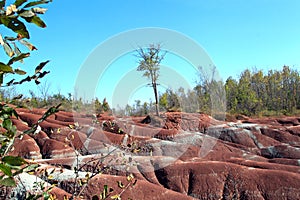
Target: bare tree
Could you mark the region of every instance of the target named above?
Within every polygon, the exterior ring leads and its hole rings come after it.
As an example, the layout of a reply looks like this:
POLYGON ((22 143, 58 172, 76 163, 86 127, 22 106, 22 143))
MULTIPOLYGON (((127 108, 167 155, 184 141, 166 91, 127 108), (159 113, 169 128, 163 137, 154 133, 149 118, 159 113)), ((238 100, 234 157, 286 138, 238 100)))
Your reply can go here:
POLYGON ((139 59, 139 65, 137 69, 137 71, 142 71, 144 72, 143 76, 146 77, 151 80, 150 84, 153 88, 155 99, 156 115, 159 116, 158 94, 157 87, 157 79, 158 81, 160 67, 159 66, 161 62, 164 58, 166 54, 166 51, 162 51, 161 49, 161 45, 160 44, 154 45, 156 44, 150 44, 148 48, 140 48, 136 50, 137 55, 136 55, 139 59))
POLYGON ((42 98, 43 98, 43 99, 45 102, 48 97, 49 97, 49 93, 51 86, 51 82, 50 84, 47 80, 45 81, 38 86, 38 89, 40 93, 42 98))

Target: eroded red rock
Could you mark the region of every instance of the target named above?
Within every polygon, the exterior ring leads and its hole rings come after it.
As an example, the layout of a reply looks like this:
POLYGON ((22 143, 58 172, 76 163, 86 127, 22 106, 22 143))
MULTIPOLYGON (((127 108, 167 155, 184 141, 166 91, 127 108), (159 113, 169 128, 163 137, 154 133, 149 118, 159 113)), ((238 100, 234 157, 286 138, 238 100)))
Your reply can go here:
POLYGON ((21 138, 23 139, 16 138, 15 141, 13 149, 9 154, 14 156, 18 156, 29 159, 38 159, 42 158, 42 155, 39 147, 35 140, 28 135, 23 135, 25 136, 21 138))
POLYGON ((70 157, 75 156, 75 150, 71 147, 65 143, 51 139, 47 139, 41 149, 41 152, 44 158, 55 158, 70 157))
MULTIPOLYGON (((17 139, 12 154, 22 156, 29 159, 35 158, 40 163, 72 170, 77 166, 83 166, 80 172, 90 171, 106 168, 105 175, 97 175, 90 180, 83 194, 85 199, 90 199, 96 194, 100 194, 105 184, 116 187, 115 193, 122 192, 116 184, 117 180, 126 183, 126 176, 131 173, 138 179, 136 186, 125 191, 122 195, 122 199, 220 199, 300 199, 300 127, 299 118, 295 117, 271 118, 251 119, 243 117, 233 122, 225 122, 216 120, 205 114, 192 114, 177 112, 162 113, 160 117, 151 116, 145 117, 125 117, 119 118, 105 113, 97 115, 60 111, 40 124, 41 130, 29 135, 25 135, 21 140, 17 139), (109 126, 103 125, 110 122, 109 126)), ((25 109, 17 108, 20 118, 12 119, 19 132, 27 130, 41 118, 46 109, 25 109)), ((67 179, 63 181, 65 187, 55 189, 54 193, 63 198, 63 195, 72 195, 72 185, 75 179, 67 179)), ((5 132, 3 127, 0 131, 5 132)))
MULTIPOLYGON (((128 188, 122 195, 122 199, 153 199, 166 200, 173 199, 192 200, 193 198, 188 196, 162 187, 148 182, 143 180, 138 180, 135 186, 128 188)), ((122 177, 105 175, 97 175, 90 181, 86 189, 85 194, 85 199, 92 199, 92 196, 99 195, 99 191, 103 190, 104 184, 114 188, 114 191, 112 195, 120 194, 123 190, 116 185, 119 180, 125 185, 129 184, 126 177, 122 177)))
POLYGON ((214 161, 211 162, 187 163, 172 165, 156 171, 156 173, 159 178, 160 183, 166 187, 178 192, 200 199, 279 199, 283 199, 288 196, 292 199, 299 199, 300 195, 300 174, 284 171, 259 169, 252 167, 247 167, 214 161))

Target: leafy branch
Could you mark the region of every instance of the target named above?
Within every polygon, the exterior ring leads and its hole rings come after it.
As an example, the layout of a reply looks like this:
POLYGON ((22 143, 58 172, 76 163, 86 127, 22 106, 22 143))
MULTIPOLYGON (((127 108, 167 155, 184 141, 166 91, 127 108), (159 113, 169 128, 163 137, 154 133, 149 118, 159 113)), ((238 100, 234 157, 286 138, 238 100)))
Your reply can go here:
POLYGON ((3 85, 5 76, 8 74, 25 75, 28 73, 21 69, 17 68, 13 68, 13 64, 17 62, 21 62, 22 63, 24 59, 30 57, 30 52, 21 53, 22 52, 17 44, 24 46, 30 51, 38 50, 35 46, 28 41, 30 38, 30 34, 25 24, 26 23, 31 23, 37 25, 37 26, 45 29, 46 25, 39 15, 44 14, 48 10, 45 8, 37 7, 42 4, 46 4, 50 2, 45 0, 28 2, 27 0, 16 0, 13 4, 6 6, 6 1, 0 1, 0 25, 3 25, 10 30, 16 34, 15 36, 3 36, 0 31, 0 44, 3 48, 6 55, 10 58, 8 62, 0 62, 0 87, 7 86, 16 85, 20 84, 34 80, 36 84, 40 83, 39 79, 44 77, 50 71, 41 71, 43 68, 49 61, 43 62, 37 66, 34 74, 22 79, 16 82, 14 78, 3 85))

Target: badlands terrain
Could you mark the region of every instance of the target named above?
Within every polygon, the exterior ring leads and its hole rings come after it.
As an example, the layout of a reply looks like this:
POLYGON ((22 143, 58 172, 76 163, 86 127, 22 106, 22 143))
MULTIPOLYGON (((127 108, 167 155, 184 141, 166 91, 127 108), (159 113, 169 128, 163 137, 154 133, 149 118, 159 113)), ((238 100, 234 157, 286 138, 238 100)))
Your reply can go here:
MULTIPOLYGON (((41 130, 34 135, 26 135, 21 140, 17 140, 11 155, 22 156, 32 163, 38 163, 39 167, 35 173, 22 174, 17 178, 18 186, 7 191, 2 191, 1 199, 22 199, 27 191, 37 192, 33 182, 41 182, 47 187, 54 186, 50 193, 58 199, 70 198, 75 196, 82 199, 101 199, 105 196, 110 199, 120 195, 121 199, 155 199, 159 200, 168 199, 180 200, 197 199, 251 199, 255 200, 300 199, 300 117, 289 117, 252 119, 244 118, 231 122, 218 121, 209 116, 202 114, 191 114, 176 112, 162 113, 160 118, 154 116, 134 117, 118 117, 106 114, 91 115, 60 111, 40 124, 41 130), (107 194, 103 194, 107 185, 107 194)), ((19 119, 12 119, 19 131, 24 131, 37 122, 46 110, 17 108, 19 119)))

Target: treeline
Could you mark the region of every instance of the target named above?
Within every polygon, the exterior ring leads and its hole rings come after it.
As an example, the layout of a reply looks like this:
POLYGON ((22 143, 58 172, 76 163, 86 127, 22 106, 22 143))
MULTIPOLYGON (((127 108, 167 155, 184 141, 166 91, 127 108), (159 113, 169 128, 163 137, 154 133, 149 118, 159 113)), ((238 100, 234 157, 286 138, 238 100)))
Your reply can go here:
POLYGON ((281 115, 279 114, 288 115, 292 115, 297 114, 297 112, 300 108, 300 78, 299 73, 296 69, 292 69, 285 65, 281 70, 269 70, 266 74, 261 70, 245 70, 240 76, 238 80, 236 80, 230 77, 226 80, 225 86, 227 101, 227 110, 232 113, 239 113, 247 115, 281 115))
POLYGON ((98 98, 88 101, 86 101, 81 98, 74 97, 70 92, 67 96, 65 96, 59 92, 51 95, 47 93, 42 93, 42 95, 36 95, 33 91, 29 91, 27 96, 20 94, 12 87, 8 89, 0 89, 0 102, 4 102, 9 103, 15 105, 19 107, 24 107, 29 109, 36 108, 49 108, 53 106, 56 106, 61 103, 60 110, 71 111, 81 112, 94 114, 95 113, 112 112, 112 111, 105 97, 101 102, 98 98))
MULTIPOLYGON (((231 115, 240 114, 251 116, 295 115, 300 113, 300 75, 298 71, 287 66, 283 66, 282 70, 270 70, 266 72, 262 70, 244 70, 237 79, 230 77, 224 82, 220 81, 211 80, 201 77, 201 81, 191 90, 185 91, 182 87, 175 91, 171 89, 167 89, 164 93, 159 94, 159 109, 161 112, 170 111, 197 112, 210 114, 225 111, 231 115)), ((31 90, 28 97, 13 97, 10 91, 0 90, 0 101, 5 101, 23 107, 43 108, 52 106, 62 103, 61 108, 68 111, 91 112, 101 113, 102 112, 111 112, 117 115, 138 116, 142 116, 155 112, 155 103, 151 102, 142 102, 137 99, 133 105, 127 105, 123 108, 111 108, 105 98, 101 101, 97 98, 88 102, 78 98, 74 98, 70 92, 67 97, 59 93, 52 95, 42 95, 42 97, 36 96, 31 90)))
MULTIPOLYGON (((210 80, 202 77, 201 82, 191 90, 185 91, 182 87, 177 90, 168 89, 163 93, 159 95, 159 105, 160 111, 173 111, 196 112, 211 114, 211 111, 216 112, 224 110, 228 113, 233 115, 237 114, 241 114, 249 116, 264 116, 287 115, 294 115, 300 113, 300 76, 298 71, 287 66, 283 66, 282 70, 269 70, 267 73, 262 70, 251 70, 247 69, 243 71, 237 79, 230 77, 224 82, 220 81, 210 80), (225 103, 227 105, 221 105, 225 103)), ((128 115, 144 115, 153 109, 153 103, 150 103, 137 101, 133 106, 127 105, 125 109, 119 112, 128 115)))

